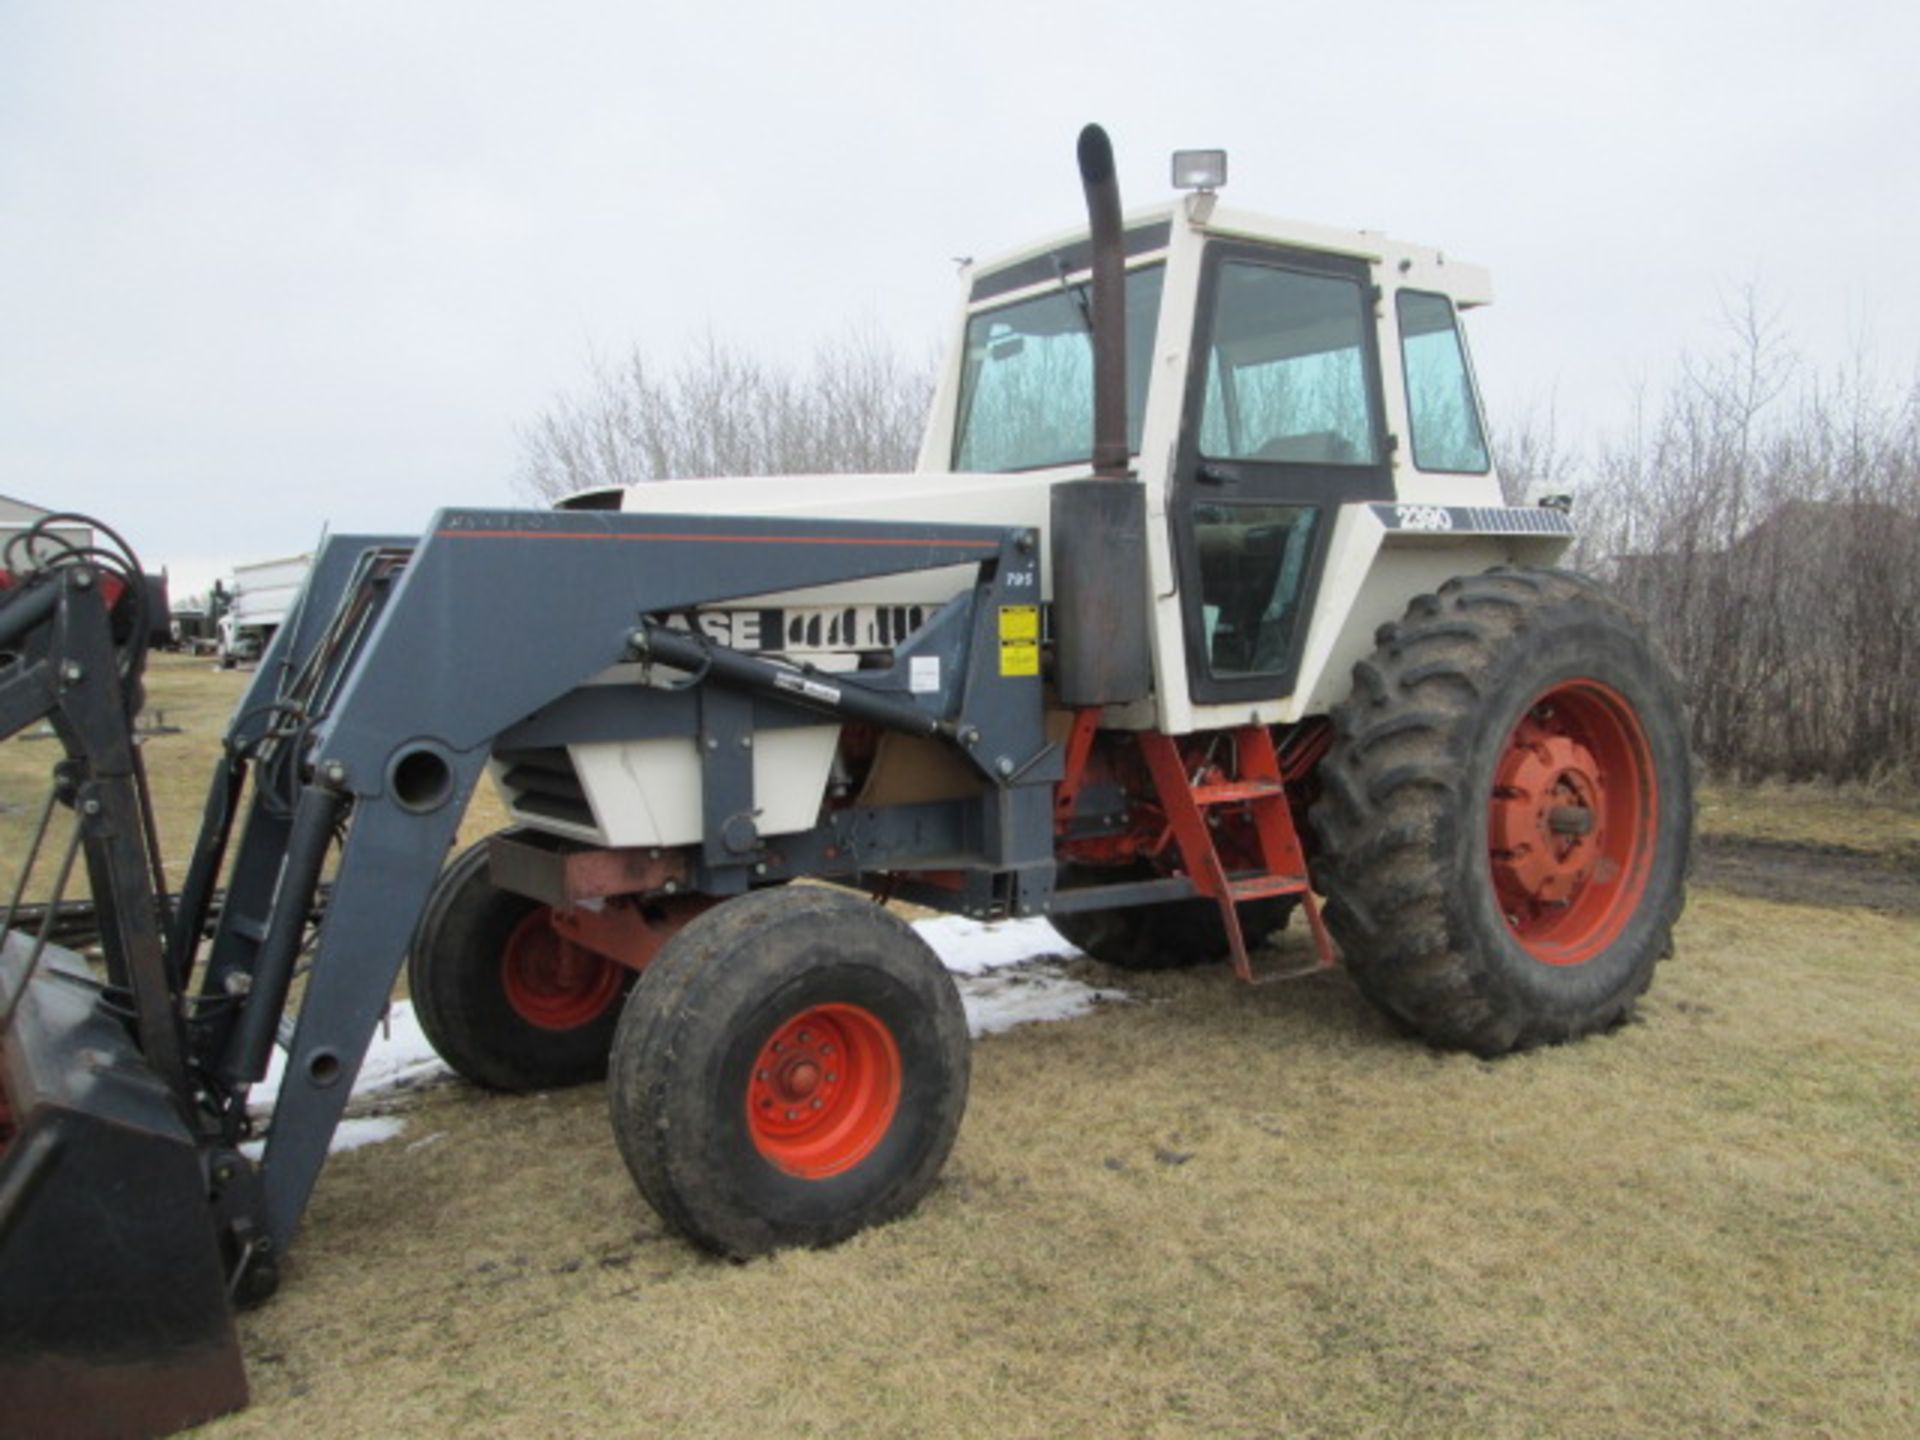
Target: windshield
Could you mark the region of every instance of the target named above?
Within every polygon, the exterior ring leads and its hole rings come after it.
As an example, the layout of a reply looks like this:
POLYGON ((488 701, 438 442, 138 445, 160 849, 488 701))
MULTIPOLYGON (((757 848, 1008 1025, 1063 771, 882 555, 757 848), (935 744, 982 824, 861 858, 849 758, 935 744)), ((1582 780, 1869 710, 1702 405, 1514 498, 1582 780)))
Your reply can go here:
MULTIPOLYGON (((959 471, 994 472, 1026 470, 1091 460, 1093 419, 1092 353, 1086 316, 1087 286, 1082 283, 974 315, 968 322, 954 461, 959 471)), ((1137 453, 1165 268, 1155 264, 1130 270, 1126 278, 1128 448, 1137 453)))

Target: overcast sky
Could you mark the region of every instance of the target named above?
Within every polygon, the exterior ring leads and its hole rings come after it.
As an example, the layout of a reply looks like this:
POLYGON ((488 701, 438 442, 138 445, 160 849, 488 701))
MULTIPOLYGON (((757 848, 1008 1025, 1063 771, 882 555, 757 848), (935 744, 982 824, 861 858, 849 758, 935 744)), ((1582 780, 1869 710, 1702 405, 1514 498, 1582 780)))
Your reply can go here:
POLYGON ((307 549, 322 528, 417 530, 438 505, 508 503, 521 429, 583 375, 589 351, 641 346, 667 360, 705 333, 791 360, 851 326, 872 325, 915 354, 945 340, 957 255, 985 256, 1079 220, 1073 139, 1090 118, 1113 133, 1126 204, 1161 203, 1173 147, 1226 146, 1230 204, 1329 223, 1379 228, 1491 267, 1499 303, 1474 317, 1475 352, 1495 416, 1552 402, 1568 432, 1617 421, 1639 381, 1662 382, 1682 347, 1714 348, 1722 303, 1752 281, 1814 363, 1833 364, 1864 341, 1884 373, 1905 379, 1920 362, 1920 290, 1902 263, 1919 249, 1920 7, 1910 3, 1444 3, 954 3, 478 3, 474 0, 197 4, 0 0, 0 494, 95 514, 196 587, 227 564, 307 549))

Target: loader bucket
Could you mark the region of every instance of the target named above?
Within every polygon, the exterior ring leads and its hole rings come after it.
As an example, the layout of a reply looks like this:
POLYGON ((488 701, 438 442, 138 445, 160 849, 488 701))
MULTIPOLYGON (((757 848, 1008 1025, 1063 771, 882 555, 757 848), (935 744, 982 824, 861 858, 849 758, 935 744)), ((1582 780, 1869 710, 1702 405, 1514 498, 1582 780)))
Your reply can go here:
POLYGON ((0 1412, 0 1437, 115 1437, 164 1435, 245 1405, 248 1392, 226 1292, 202 1156, 167 1087, 141 1058, 126 1024, 101 1004, 101 990, 79 958, 50 946, 15 1007, 32 942, 16 933, 0 949, 0 1016, 14 1012, 0 1043, 0 1412))

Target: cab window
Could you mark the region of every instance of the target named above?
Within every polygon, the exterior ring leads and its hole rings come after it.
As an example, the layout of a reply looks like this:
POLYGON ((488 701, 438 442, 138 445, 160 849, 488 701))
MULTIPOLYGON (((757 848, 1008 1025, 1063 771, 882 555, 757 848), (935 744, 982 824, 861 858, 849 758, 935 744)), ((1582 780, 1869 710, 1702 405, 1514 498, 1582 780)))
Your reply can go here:
POLYGON ((1415 468, 1431 472, 1483 474, 1490 468, 1466 354, 1451 302, 1444 295, 1402 290, 1396 299, 1415 468))

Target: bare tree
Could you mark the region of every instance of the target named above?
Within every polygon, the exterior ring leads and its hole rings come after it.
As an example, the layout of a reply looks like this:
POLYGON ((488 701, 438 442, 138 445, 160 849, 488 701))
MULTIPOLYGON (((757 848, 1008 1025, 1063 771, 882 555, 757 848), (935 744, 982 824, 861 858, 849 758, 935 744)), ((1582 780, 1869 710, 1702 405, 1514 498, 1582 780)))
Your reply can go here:
POLYGON ((1727 312, 1727 344, 1713 356, 1685 356, 1665 393, 1640 406, 1633 424, 1601 446, 1593 481, 1581 492, 1582 564, 1607 576, 1645 614, 1690 686, 1696 750, 1714 766, 1738 774, 1869 781, 1920 773, 1920 385, 1898 391, 1877 379, 1863 356, 1830 377, 1809 373, 1750 290, 1727 312))
POLYGON ((548 411, 523 432, 518 486, 547 502, 586 489, 671 478, 737 475, 885 472, 910 468, 919 443, 933 386, 933 364, 907 360, 874 330, 865 328, 820 346, 805 367, 786 367, 758 358, 713 337, 671 367, 661 367, 636 347, 614 362, 595 357, 582 390, 557 397, 548 411))
POLYGON ((1490 424, 1492 448, 1504 500, 1508 505, 1520 505, 1545 496, 1571 494, 1574 490, 1575 457, 1560 441, 1555 406, 1550 399, 1545 405, 1527 405, 1490 424))

